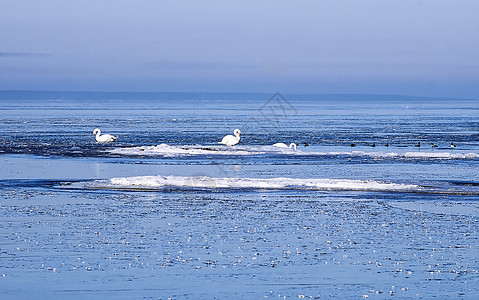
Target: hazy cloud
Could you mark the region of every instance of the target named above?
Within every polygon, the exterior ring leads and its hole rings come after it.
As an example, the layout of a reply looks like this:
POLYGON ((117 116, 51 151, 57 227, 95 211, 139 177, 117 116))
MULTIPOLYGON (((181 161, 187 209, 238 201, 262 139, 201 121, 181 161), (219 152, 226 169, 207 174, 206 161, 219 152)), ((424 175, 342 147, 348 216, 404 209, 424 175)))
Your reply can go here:
POLYGON ((170 70, 170 69, 181 70, 201 70, 216 69, 220 69, 228 67, 240 67, 236 64, 216 61, 152 61, 145 64, 145 67, 148 66, 152 68, 162 68, 170 70))
POLYGON ((51 54, 43 53, 23 52, 1 52, 0 50, 0 57, 37 57, 48 56, 51 54))
POLYGON ((267 92, 278 90, 299 93, 376 93, 441 95, 448 92, 457 95, 479 95, 479 19, 476 15, 479 8, 479 0, 462 0, 460 5, 447 0, 422 1, 406 0, 369 0, 365 1, 305 0, 299 5, 286 1, 218 1, 204 0, 166 1, 144 0, 140 4, 130 1, 116 0, 30 1, 5 1, 0 12, 0 28, 9 28, 0 32, 0 89, 61 89, 136 90, 155 91, 159 90, 262 91, 267 92))

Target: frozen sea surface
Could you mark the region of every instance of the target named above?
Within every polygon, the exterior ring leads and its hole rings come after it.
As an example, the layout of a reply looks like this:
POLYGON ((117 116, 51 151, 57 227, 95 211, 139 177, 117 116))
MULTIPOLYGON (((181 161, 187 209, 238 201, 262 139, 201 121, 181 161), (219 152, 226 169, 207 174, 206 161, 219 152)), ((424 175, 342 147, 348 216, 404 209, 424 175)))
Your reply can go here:
POLYGON ((438 101, 431 99, 350 98, 329 102, 327 96, 274 98, 246 95, 192 99, 174 94, 162 98, 138 101, 120 99, 0 101, 0 258, 0 299, 75 299, 98 298, 131 299, 191 299, 236 298, 255 299, 394 298, 407 299, 454 298, 477 299, 479 236, 479 182, 478 103, 474 101, 438 101), (243 130, 242 141, 235 147, 220 146, 217 142, 235 128, 243 130), (104 145, 95 143, 92 132, 95 127, 120 137, 118 142, 104 145), (271 147, 275 142, 298 143, 298 151, 271 147))

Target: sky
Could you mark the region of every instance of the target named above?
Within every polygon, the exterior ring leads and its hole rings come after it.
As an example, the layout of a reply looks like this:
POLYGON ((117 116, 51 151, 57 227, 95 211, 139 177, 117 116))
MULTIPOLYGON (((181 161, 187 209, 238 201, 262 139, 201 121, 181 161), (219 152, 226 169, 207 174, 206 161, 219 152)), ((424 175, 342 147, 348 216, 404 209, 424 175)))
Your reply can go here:
POLYGON ((479 98, 479 0, 361 0, 235 1, 101 0, 41 0, 1 0, 0 5, 0 90, 144 91, 235 92, 335 93, 388 94, 479 98))

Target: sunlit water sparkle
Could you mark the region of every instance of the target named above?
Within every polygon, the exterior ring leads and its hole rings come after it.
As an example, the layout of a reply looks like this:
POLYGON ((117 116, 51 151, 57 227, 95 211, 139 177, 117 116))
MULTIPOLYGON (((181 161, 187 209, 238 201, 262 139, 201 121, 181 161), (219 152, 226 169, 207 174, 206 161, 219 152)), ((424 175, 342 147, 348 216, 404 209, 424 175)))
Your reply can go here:
POLYGON ((204 100, 146 101, 0 101, 0 213, 0 288, 2 299, 71 297, 77 299, 96 297, 121 299, 142 298, 180 299, 225 298, 384 298, 394 296, 401 298, 479 298, 475 283, 478 278, 479 180, 478 103, 473 101, 438 101, 423 99, 355 101, 354 97, 338 102, 286 97, 294 109, 279 117, 280 123, 272 122, 260 109, 268 99, 244 99, 204 100), (120 137, 116 143, 96 145, 92 131, 95 127, 120 137), (242 141, 235 147, 220 146, 217 142, 236 128, 243 130, 242 141), (298 151, 271 147, 275 142, 298 143, 298 151))

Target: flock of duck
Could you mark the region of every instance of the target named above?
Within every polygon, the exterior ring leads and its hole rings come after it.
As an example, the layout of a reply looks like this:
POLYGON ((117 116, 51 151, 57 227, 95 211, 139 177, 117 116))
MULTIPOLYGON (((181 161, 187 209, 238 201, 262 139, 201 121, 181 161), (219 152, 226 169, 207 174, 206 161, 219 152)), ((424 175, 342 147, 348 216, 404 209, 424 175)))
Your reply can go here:
MULTIPOLYGON (((217 143, 222 144, 229 146, 233 146, 239 143, 241 138, 241 129, 235 129, 232 135, 228 135, 224 136, 222 140, 217 143)), ((97 128, 92 132, 95 136, 97 143, 106 143, 115 141, 119 137, 108 134, 101 134, 101 129, 97 128)), ((297 143, 290 143, 289 146, 284 143, 276 143, 272 146, 283 148, 288 148, 296 150, 297 148, 297 143)), ((431 147, 435 148, 439 146, 434 143, 430 143, 431 147)), ((422 145, 419 141, 414 147, 421 147, 422 145)), ((457 146, 452 142, 449 147, 455 148, 457 146)), ((356 147, 356 144, 351 144, 350 147, 356 147)), ((303 146, 309 146, 305 141, 303 146)), ((376 147, 375 142, 370 146, 376 147)), ((386 143, 385 146, 389 148, 389 143, 386 143)))
MULTIPOLYGON (((433 148, 437 148, 438 146, 437 144, 433 143, 429 143, 429 145, 433 148)), ((425 145, 423 144, 422 144, 419 142, 413 146, 417 147, 421 147, 425 145)), ((453 148, 457 147, 456 146, 456 144, 452 143, 450 143, 450 147, 453 148)), ((374 143, 369 146, 373 147, 376 147, 376 144, 374 143)), ((388 147, 390 146, 389 143, 387 143, 383 146, 388 147)), ((354 144, 349 145, 352 147, 356 147, 356 144, 352 143, 354 144)), ((408 147, 406 146, 396 146, 399 147, 408 147)))

